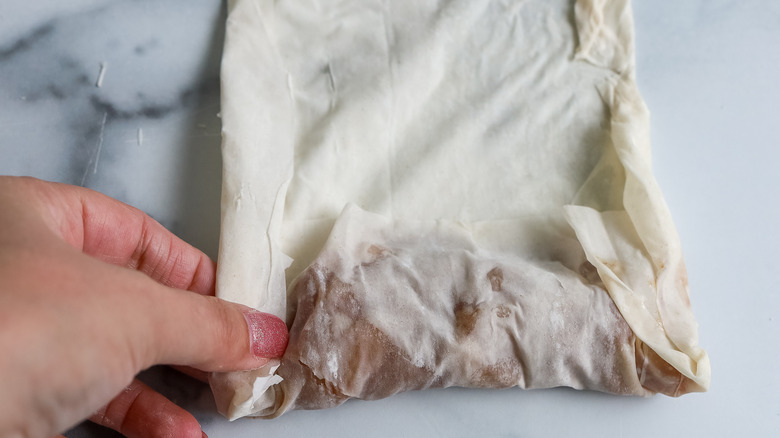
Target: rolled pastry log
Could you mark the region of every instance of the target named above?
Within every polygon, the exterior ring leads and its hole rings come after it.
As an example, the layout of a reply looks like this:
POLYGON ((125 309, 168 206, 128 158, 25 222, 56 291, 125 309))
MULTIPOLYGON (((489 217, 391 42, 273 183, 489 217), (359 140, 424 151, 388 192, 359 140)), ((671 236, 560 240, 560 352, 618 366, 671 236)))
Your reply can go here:
POLYGON ((403 391, 452 386, 488 388, 545 388, 563 386, 628 395, 648 395, 658 391, 675 397, 686 391, 687 379, 670 366, 656 367, 656 361, 644 359, 647 352, 618 311, 591 264, 585 260, 577 273, 557 262, 532 263, 516 257, 485 254, 478 249, 463 226, 447 222, 398 223, 349 205, 338 221, 325 248, 312 265, 302 273, 293 286, 298 302, 290 344, 278 371, 283 380, 276 388, 276 404, 263 415, 274 417, 290 409, 317 409, 335 406, 352 397, 370 400, 384 398, 403 391))

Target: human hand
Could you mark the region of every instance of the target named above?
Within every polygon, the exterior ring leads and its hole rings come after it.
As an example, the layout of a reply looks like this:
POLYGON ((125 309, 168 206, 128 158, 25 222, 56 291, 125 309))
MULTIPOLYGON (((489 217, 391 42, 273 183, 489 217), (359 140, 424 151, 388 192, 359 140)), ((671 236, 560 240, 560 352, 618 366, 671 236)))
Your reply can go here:
POLYGON ((288 338, 286 326, 277 317, 214 298, 215 264, 204 254, 184 242, 137 209, 90 190, 28 178, 0 177, 0 376, 0 436, 40 437, 54 435, 88 417, 129 437, 152 436, 203 437, 199 424, 191 415, 133 377, 140 371, 156 364, 182 365, 205 371, 252 370, 283 354, 288 338), (258 328, 260 336, 249 336, 249 326, 258 328))

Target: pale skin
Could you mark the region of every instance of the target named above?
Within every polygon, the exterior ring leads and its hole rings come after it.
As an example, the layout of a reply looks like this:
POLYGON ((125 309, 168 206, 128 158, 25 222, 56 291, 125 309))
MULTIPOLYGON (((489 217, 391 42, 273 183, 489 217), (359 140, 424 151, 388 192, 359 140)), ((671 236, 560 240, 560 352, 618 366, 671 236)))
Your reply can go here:
POLYGON ((139 210, 88 189, 24 178, 0 177, 0 382, 0 436, 52 437, 87 418, 130 437, 203 437, 202 429, 193 416, 135 378, 139 372, 155 364, 177 365, 192 375, 202 377, 208 372, 254 369, 283 354, 287 341, 287 329, 279 319, 214 297, 215 265, 205 254, 184 242, 139 210), (265 336, 254 336, 264 344, 250 345, 247 318, 255 321, 265 336))

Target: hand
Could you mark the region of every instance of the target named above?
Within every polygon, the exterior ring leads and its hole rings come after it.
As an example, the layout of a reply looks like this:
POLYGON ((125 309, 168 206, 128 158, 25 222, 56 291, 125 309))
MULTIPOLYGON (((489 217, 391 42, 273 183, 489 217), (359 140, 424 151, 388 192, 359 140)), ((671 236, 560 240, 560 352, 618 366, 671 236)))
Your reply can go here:
POLYGON ((134 378, 138 372, 155 364, 183 365, 206 371, 252 370, 283 354, 288 338, 286 326, 279 318, 213 297, 215 265, 206 255, 185 243, 140 211, 91 190, 27 178, 0 177, 0 382, 0 436, 51 436, 87 418, 130 437, 143 436, 202 437, 200 426, 192 416, 134 378), (250 336, 248 327, 255 327, 261 336, 250 336))

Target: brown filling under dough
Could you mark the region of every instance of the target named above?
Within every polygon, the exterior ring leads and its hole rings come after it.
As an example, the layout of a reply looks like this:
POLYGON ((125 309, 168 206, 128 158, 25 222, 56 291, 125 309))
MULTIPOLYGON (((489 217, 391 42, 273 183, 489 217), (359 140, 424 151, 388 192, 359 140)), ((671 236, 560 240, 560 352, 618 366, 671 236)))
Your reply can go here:
POLYGON ((292 292, 298 296, 297 314, 291 332, 291 341, 278 373, 285 379, 279 386, 275 416, 289 409, 317 409, 335 406, 350 398, 379 399, 407 390, 454 386, 501 388, 516 386, 527 388, 563 386, 622 394, 646 395, 655 391, 677 396, 684 391, 681 375, 636 338, 600 284, 584 264, 576 273, 556 263, 542 268, 521 261, 480 259, 468 251, 429 251, 410 245, 391 248, 375 244, 366 246, 362 258, 349 269, 344 269, 342 255, 323 255, 299 277, 292 292))

